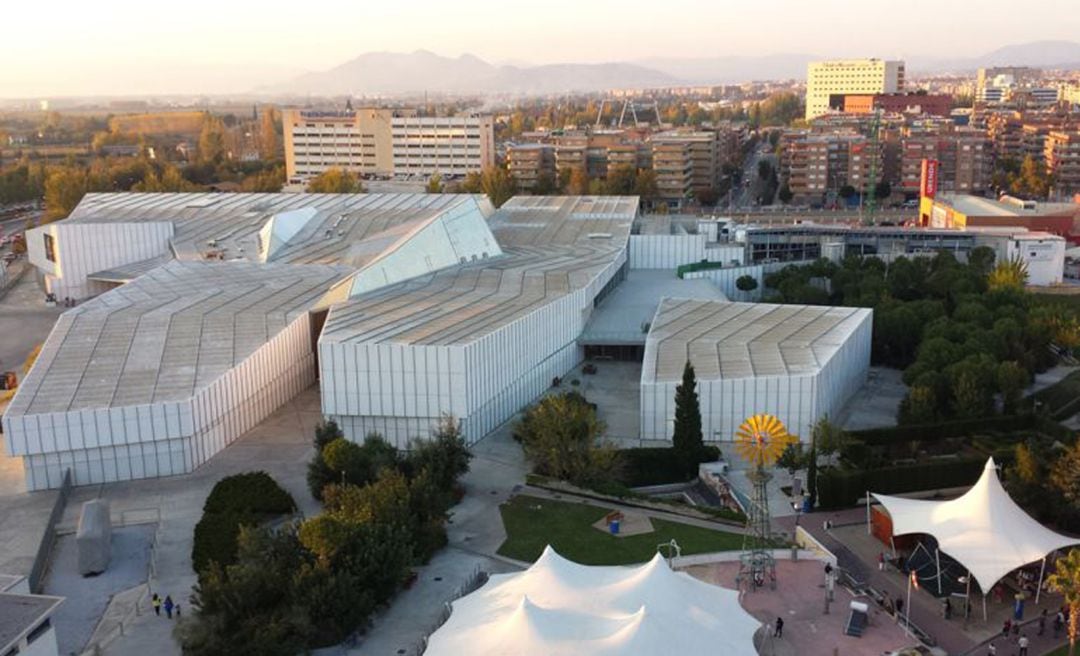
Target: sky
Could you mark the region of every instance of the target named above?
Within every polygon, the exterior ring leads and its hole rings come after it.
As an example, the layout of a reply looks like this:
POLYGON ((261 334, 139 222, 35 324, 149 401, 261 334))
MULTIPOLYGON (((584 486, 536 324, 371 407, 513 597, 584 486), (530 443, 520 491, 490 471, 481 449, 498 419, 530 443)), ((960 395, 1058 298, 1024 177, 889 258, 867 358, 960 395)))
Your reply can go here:
POLYGON ((910 0, 903 2, 836 0, 667 0, 655 3, 620 0, 318 0, 314 2, 271 0, 186 0, 164 4, 147 0, 61 0, 57 2, 5 1, 0 42, 0 98, 26 98, 66 96, 190 93, 222 94, 247 92, 260 85, 281 82, 303 72, 329 69, 364 52, 428 50, 447 57, 469 52, 493 63, 531 63, 629 61, 656 56, 685 57, 803 53, 832 57, 851 56, 904 57, 918 54, 947 57, 975 56, 1005 45, 1042 40, 1080 40, 1080 17, 1075 0, 1026 0, 1022 19, 1013 0, 910 0))

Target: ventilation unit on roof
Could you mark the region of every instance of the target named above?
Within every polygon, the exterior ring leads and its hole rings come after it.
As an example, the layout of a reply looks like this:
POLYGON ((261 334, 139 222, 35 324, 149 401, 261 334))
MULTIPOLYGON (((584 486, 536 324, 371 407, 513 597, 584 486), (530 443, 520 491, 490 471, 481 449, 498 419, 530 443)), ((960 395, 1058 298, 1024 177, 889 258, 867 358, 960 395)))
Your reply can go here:
POLYGON ((613 234, 609 233, 590 233, 586 236, 590 239, 611 239, 613 234))

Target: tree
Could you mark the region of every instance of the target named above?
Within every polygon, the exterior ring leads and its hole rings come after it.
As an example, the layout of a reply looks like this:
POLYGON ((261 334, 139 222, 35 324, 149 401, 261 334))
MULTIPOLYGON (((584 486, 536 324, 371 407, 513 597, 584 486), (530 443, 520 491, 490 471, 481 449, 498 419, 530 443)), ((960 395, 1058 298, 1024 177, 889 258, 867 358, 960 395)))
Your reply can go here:
POLYGON ((829 420, 827 415, 820 418, 814 425, 812 429, 816 453, 828 457, 830 464, 833 455, 842 453, 850 441, 848 434, 829 420))
POLYGON ((685 364, 681 382, 675 389, 675 414, 672 444, 673 448, 681 457, 688 466, 698 464, 703 448, 702 422, 699 399, 696 388, 696 378, 693 366, 688 360, 685 364))
POLYGON ((642 202, 650 202, 656 199, 658 195, 657 177, 655 171, 651 169, 640 169, 636 175, 634 186, 634 195, 638 195, 642 202))
POLYGON ((975 272, 984 277, 989 275, 993 268, 996 257, 995 251, 990 246, 979 246, 968 252, 968 264, 975 272))
POLYGON ((272 161, 277 159, 279 155, 280 145, 279 132, 275 115, 276 113, 272 107, 267 107, 264 110, 260 119, 259 136, 259 145, 260 157, 266 161, 272 161))
POLYGON ((203 117, 202 126, 197 146, 197 158, 199 162, 217 165, 224 161, 226 154, 225 127, 221 119, 217 118, 206 112, 203 117))
POLYGON ((142 181, 132 186, 132 191, 141 192, 182 192, 199 190, 199 186, 192 183, 185 179, 177 168, 171 165, 166 165, 160 176, 151 170, 142 181))
POLYGON ((1047 577, 1047 582, 1050 588, 1062 594, 1065 602, 1069 609, 1067 631, 1069 638, 1069 656, 1074 656, 1077 641, 1080 636, 1080 549, 1073 548, 1066 557, 1058 560, 1053 573, 1047 577))
POLYGON ((584 167, 574 167, 571 172, 567 187, 567 193, 571 195, 587 195, 589 188, 589 179, 584 167))
POLYGON ((842 199, 848 200, 852 198, 857 195, 857 191, 851 184, 846 184, 839 189, 838 194, 842 199))
POLYGON ((1012 414, 1016 413, 1025 388, 1029 380, 1029 375, 1026 369, 1016 361, 1006 361, 998 364, 996 372, 996 384, 1002 395, 1003 410, 1005 414, 1012 414))
POLYGON ((1051 487, 1061 494, 1064 499, 1075 507, 1080 504, 1080 441, 1076 441, 1057 457, 1050 468, 1049 481, 1051 487))
POLYGON ((776 466, 785 469, 789 474, 794 482, 795 473, 806 464, 806 455, 803 450, 803 446, 801 442, 796 442, 788 445, 776 462, 776 466))
POLYGON ((637 173, 634 168, 628 165, 622 164, 609 169, 606 184, 606 190, 608 194, 617 195, 632 195, 634 192, 637 173))
POLYGON ((920 424, 933 422, 937 417, 937 402, 933 389, 927 386, 916 385, 911 387, 899 406, 898 419, 900 424, 920 424))
POLYGON ((807 500, 808 506, 811 510, 816 506, 817 496, 817 477, 818 473, 817 452, 812 431, 811 440, 811 445, 807 457, 807 500))
POLYGON ((881 180, 874 186, 874 197, 878 200, 883 200, 892 195, 892 189, 890 183, 885 180, 881 180))
POLYGON ((91 190, 91 181, 87 170, 64 166, 50 171, 44 185, 45 215, 45 220, 50 221, 67 217, 79 203, 84 195, 91 190))
POLYGON ((532 462, 535 473, 569 481, 580 486, 610 481, 615 478, 617 465, 612 454, 605 451, 615 451, 608 445, 600 444, 599 440, 607 426, 599 420, 594 409, 580 394, 570 392, 546 396, 527 410, 515 428, 515 434, 521 441, 526 457, 532 462))
POLYGON ((1012 193, 1019 195, 1040 198, 1046 197, 1053 182, 1052 177, 1046 173, 1045 167, 1032 156, 1028 155, 1023 160, 1018 174, 1008 176, 1009 188, 1012 193))
POLYGON ((750 275, 743 275, 736 279, 736 288, 746 294, 752 292, 757 289, 759 285, 757 279, 750 275))
POLYGON ((790 203, 794 199, 794 195, 789 186, 785 182, 780 188, 778 192, 778 198, 782 203, 786 204, 790 203))
POLYGON ((436 173, 429 178, 425 188, 425 192, 431 194, 438 194, 443 193, 444 187, 441 176, 440 174, 436 173))
POLYGON ((308 182, 307 189, 308 193, 326 193, 345 194, 364 193, 364 188, 358 177, 351 172, 335 167, 331 167, 313 178, 308 182))
POLYGON ((558 182, 554 174, 551 171, 545 170, 538 173, 532 192, 535 195, 541 196, 550 195, 557 191, 558 187, 558 182))
POLYGON ((1026 263, 1018 257, 998 263, 987 277, 987 283, 990 290, 1014 289, 1022 290, 1027 283, 1028 277, 1028 268, 1026 263))

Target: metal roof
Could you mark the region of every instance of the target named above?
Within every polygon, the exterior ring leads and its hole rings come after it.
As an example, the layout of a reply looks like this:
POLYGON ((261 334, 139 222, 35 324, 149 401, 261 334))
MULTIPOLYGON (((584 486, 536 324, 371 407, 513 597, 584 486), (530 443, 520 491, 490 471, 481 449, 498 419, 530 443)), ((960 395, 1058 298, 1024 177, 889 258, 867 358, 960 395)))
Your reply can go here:
POLYGON ((0 650, 4 653, 48 616, 51 612, 63 602, 63 598, 53 596, 0 593, 0 650))
POLYGON ((686 361, 692 362, 698 379, 723 379, 811 374, 821 369, 861 324, 871 316, 871 310, 862 308, 737 303, 666 298, 661 302, 648 335, 643 368, 643 382, 680 381, 686 361))

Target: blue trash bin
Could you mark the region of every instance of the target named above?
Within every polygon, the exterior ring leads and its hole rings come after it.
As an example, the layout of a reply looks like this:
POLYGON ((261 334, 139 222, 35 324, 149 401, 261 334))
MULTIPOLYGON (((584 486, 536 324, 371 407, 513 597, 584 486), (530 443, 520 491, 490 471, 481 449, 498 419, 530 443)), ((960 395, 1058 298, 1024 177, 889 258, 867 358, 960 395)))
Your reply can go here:
POLYGON ((619 534, 620 528, 620 520, 612 520, 609 525, 610 532, 613 536, 619 534))

